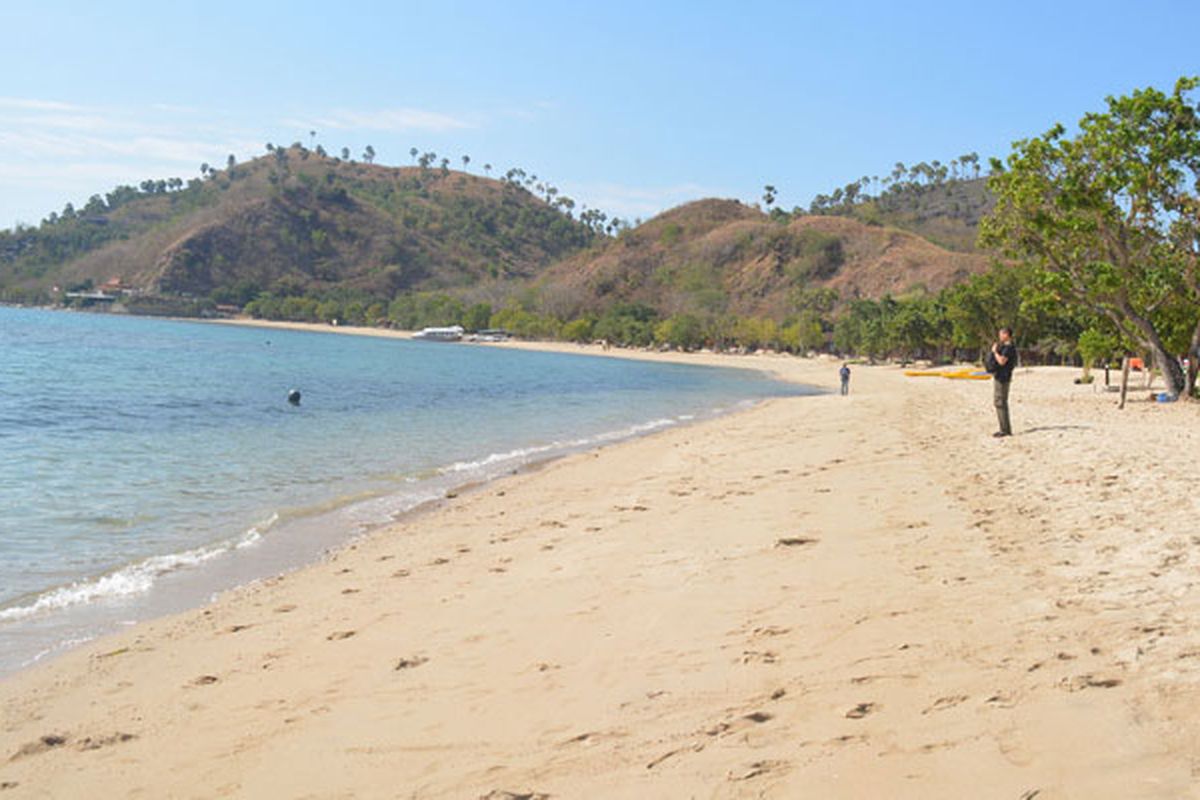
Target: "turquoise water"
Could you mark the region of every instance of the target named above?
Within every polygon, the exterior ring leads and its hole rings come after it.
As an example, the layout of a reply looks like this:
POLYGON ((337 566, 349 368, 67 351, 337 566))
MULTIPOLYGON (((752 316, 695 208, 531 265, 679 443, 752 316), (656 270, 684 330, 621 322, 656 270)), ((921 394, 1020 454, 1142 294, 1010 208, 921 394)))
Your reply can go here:
POLYGON ((330 548, 458 485, 503 474, 532 461, 685 422, 767 397, 803 392, 752 372, 447 344, 0 307, 0 674, 134 620, 199 604, 219 590, 311 561, 330 548), (299 407, 286 402, 292 387, 303 392, 299 407))

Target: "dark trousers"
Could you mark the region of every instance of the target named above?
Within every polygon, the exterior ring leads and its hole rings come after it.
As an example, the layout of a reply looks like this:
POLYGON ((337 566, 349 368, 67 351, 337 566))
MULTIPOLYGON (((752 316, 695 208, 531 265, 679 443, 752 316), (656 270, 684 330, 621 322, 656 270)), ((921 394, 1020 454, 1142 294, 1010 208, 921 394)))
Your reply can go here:
POLYGON ((994 379, 994 404, 996 409, 999 425, 999 431, 1010 436, 1012 432, 1008 404, 1008 398, 1011 381, 1003 381, 994 379))
POLYGON ((841 382, 840 393, 842 395, 847 395, 849 390, 849 380, 844 378, 841 382))

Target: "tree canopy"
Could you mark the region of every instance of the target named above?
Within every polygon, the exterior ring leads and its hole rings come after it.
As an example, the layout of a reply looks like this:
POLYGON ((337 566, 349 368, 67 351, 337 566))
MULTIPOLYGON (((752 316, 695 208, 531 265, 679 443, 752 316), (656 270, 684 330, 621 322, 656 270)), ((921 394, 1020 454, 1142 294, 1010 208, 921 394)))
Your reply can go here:
POLYGON ((980 242, 1010 257, 1030 260, 1039 270, 1040 288, 1050 296, 1078 305, 1103 318, 1124 335, 1150 352, 1172 391, 1189 395, 1194 388, 1200 341, 1200 110, 1189 95, 1200 83, 1196 77, 1181 77, 1170 94, 1148 87, 1128 96, 1107 98, 1107 111, 1086 114, 1073 137, 1059 124, 1039 137, 1018 141, 1006 161, 993 160, 989 184, 998 205, 982 225, 980 242), (1191 367, 1185 376, 1175 355, 1188 352, 1191 367))

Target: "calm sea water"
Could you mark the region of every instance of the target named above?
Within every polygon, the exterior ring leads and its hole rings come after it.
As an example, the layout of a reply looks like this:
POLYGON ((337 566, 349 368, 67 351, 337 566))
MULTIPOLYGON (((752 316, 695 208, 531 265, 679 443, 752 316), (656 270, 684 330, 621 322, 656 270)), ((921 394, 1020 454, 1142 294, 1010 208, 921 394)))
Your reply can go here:
POLYGON ((466 482, 494 477, 530 462, 725 411, 754 400, 804 391, 749 372, 467 346, 0 307, 0 674, 136 620, 197 605, 219 590, 310 562, 323 551, 466 482), (285 399, 293 387, 303 392, 299 407, 285 399))

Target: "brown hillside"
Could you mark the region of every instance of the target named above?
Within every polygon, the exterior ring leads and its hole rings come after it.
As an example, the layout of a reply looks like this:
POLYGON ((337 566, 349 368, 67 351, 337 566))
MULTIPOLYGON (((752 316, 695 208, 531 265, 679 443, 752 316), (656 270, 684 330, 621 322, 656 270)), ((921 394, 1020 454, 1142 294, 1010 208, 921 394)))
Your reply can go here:
POLYGON ((788 221, 773 220, 758 210, 730 200, 702 200, 668 211, 609 243, 571 257, 549 269, 538 281, 544 296, 556 299, 554 311, 567 315, 620 302, 645 303, 667 314, 683 312, 724 312, 781 317, 795 310, 797 289, 832 288, 842 300, 937 291, 987 267, 989 261, 981 255, 947 251, 911 233, 831 216, 804 216, 788 221))
POLYGON ((191 182, 185 190, 138 194, 133 200, 45 230, 41 238, 52 243, 60 228, 66 240, 75 228, 110 232, 89 249, 45 266, 14 264, 11 282, 19 282, 21 272, 37 277, 26 285, 73 284, 90 279, 97 284, 119 277, 122 284, 157 294, 205 296, 217 288, 248 282, 264 290, 288 293, 336 287, 364 291, 387 298, 408 290, 457 289, 529 279, 549 264, 586 246, 594 234, 521 186, 446 169, 409 167, 401 168, 341 161, 294 147, 226 170, 211 171, 205 180, 191 182))

